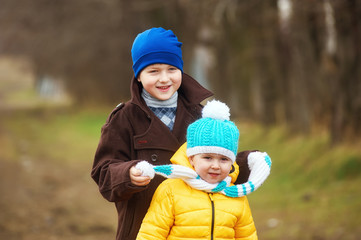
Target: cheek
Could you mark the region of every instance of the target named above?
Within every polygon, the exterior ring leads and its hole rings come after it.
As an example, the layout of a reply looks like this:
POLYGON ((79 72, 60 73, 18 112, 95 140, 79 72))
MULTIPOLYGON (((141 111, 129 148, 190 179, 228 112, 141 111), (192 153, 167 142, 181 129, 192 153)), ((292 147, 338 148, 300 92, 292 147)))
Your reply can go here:
POLYGON ((180 80, 176 85, 175 83, 177 90, 180 88, 181 82, 180 80))
POLYGON ((203 164, 196 164, 194 168, 195 168, 196 171, 200 173, 207 172, 209 167, 207 166, 209 165, 203 164))
POLYGON ((222 166, 223 173, 224 172, 228 173, 226 174, 230 173, 230 172, 232 168, 232 164, 226 164, 222 166))
POLYGON ((152 80, 154 79, 148 78, 139 78, 139 80, 137 81, 141 82, 142 86, 147 90, 152 89, 154 87, 155 83, 156 82, 152 80))
POLYGON ((182 79, 182 74, 180 70, 175 74, 175 76, 173 78, 173 83, 179 87, 181 85, 182 79))

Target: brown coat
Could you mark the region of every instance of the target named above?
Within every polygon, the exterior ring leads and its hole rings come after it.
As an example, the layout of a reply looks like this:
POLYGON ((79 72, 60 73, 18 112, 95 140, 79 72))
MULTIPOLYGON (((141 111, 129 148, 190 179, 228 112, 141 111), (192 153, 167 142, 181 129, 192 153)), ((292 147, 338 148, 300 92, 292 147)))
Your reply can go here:
POLYGON ((131 92, 132 96, 131 100, 114 109, 108 118, 105 124, 102 128, 100 141, 96 152, 91 176, 99 186, 99 189, 104 198, 115 203, 118 213, 118 221, 117 240, 135 240, 143 218, 146 213, 155 190, 159 184, 163 181, 162 177, 158 176, 146 187, 139 187, 130 183, 129 169, 140 160, 146 160, 155 165, 169 164, 171 157, 176 151, 186 140, 186 130, 189 124, 201 117, 201 113, 202 105, 199 103, 212 95, 212 93, 204 88, 190 76, 183 74, 182 83, 178 91, 178 98, 175 124, 172 132, 155 115, 147 106, 141 96, 142 87, 139 82, 133 79, 131 86, 131 92))

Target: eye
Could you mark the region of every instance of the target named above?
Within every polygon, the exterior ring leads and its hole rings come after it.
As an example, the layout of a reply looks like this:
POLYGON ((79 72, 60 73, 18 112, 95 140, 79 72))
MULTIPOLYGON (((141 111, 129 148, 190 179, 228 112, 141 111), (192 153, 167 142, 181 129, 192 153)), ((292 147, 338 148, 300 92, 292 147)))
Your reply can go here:
POLYGON ((213 158, 211 156, 207 155, 203 155, 202 158, 207 160, 211 160, 213 158))
POLYGON ((169 67, 169 69, 167 70, 172 71, 176 71, 178 69, 175 67, 169 67))
POLYGON ((159 71, 155 69, 152 69, 147 72, 152 73, 157 73, 159 71))
POLYGON ((230 161, 230 159, 225 157, 226 158, 221 158, 221 161, 226 162, 230 161))

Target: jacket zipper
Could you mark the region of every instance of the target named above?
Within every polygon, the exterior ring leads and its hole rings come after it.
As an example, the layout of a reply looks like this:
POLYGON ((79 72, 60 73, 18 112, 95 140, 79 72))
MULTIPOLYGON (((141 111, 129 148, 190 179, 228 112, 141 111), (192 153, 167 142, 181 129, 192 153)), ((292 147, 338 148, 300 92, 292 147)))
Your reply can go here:
POLYGON ((215 239, 213 238, 214 232, 214 228, 215 214, 214 203, 213 198, 213 194, 209 194, 209 197, 211 201, 212 213, 211 229, 211 240, 215 239))

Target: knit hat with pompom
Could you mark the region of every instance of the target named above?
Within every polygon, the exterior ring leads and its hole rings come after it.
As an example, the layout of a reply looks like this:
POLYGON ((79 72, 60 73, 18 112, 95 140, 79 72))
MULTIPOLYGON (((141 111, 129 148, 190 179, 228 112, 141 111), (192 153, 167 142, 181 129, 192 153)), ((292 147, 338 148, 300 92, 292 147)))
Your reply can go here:
POLYGON ((226 104, 216 100, 212 100, 205 105, 202 112, 202 118, 189 125, 187 132, 187 157, 202 153, 212 153, 224 155, 229 158, 234 162, 237 154, 239 135, 239 131, 235 124, 230 119, 230 109, 226 104))

